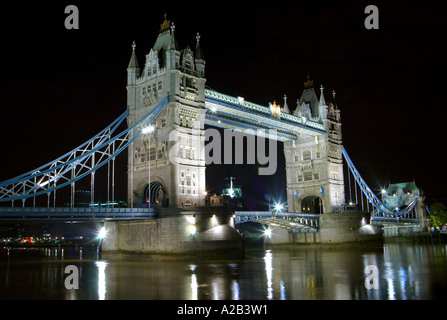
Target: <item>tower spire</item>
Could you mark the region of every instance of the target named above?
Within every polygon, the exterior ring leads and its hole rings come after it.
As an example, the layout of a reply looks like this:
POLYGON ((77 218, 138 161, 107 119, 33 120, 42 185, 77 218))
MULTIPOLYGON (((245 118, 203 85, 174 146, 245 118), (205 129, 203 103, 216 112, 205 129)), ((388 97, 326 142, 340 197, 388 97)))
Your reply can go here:
POLYGON ((290 114, 290 112, 289 108, 287 104, 287 97, 288 96, 284 95, 284 101, 283 112, 286 113, 290 114))
POLYGON ((335 107, 335 110, 339 110, 338 106, 336 102, 336 94, 335 90, 332 91, 333 103, 335 107))
POLYGON ((201 37, 199 33, 197 33, 196 37, 196 41, 195 58, 196 59, 204 60, 203 53, 200 44, 200 39, 201 37))
POLYGON ((320 89, 320 95, 319 106, 323 106, 327 104, 326 103, 324 96, 324 93, 323 92, 324 88, 321 84, 320 89))
POLYGON ((178 46, 174 33, 175 29, 175 25, 173 21, 170 26, 171 33, 170 36, 170 42, 168 48, 168 50, 175 50, 179 51, 178 46))
POLYGON ((136 47, 135 41, 133 41, 132 46, 132 52, 131 59, 130 59, 128 67, 129 69, 132 68, 138 69, 139 67, 138 62, 135 51, 136 47))

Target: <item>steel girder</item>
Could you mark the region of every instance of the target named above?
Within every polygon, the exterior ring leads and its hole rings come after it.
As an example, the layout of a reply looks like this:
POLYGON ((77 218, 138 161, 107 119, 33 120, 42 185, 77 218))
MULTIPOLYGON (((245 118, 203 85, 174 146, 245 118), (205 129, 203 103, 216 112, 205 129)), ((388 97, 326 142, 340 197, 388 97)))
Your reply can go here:
POLYGON ((385 216, 404 216, 412 211, 415 207, 418 200, 418 196, 404 209, 399 211, 397 210, 391 210, 385 206, 379 198, 374 194, 366 183, 360 175, 346 151, 343 146, 343 155, 347 163, 348 167, 353 175, 356 181, 359 185, 362 191, 365 195, 370 203, 382 214, 385 216))
POLYGON ((121 123, 125 120, 129 113, 128 109, 107 127, 95 136, 75 149, 53 161, 34 170, 11 179, 4 181, 0 183, 0 202, 23 200, 40 195, 47 194, 71 184, 94 172, 113 159, 130 145, 142 132, 143 128, 150 124, 167 104, 169 100, 169 94, 164 99, 159 102, 155 107, 138 121, 128 128, 117 134, 113 135, 121 123))

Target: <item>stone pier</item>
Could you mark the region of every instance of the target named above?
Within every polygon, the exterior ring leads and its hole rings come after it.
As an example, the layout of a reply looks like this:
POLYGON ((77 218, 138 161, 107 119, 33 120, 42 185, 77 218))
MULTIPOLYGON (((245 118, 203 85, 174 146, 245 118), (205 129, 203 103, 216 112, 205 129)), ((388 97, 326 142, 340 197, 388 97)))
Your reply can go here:
POLYGON ((103 224, 108 234, 102 244, 102 255, 107 257, 131 254, 151 254, 174 255, 209 256, 226 258, 228 257, 243 258, 243 241, 240 235, 234 227, 232 210, 224 207, 190 207, 188 208, 170 208, 160 209, 160 217, 156 219, 117 221, 107 221, 103 224))
POLYGON ((351 243, 373 241, 382 241, 382 237, 381 233, 377 228, 370 224, 370 214, 365 212, 353 212, 351 213, 330 213, 321 215, 319 224, 320 228, 317 232, 289 232, 287 229, 279 227, 269 227, 272 231, 272 236, 266 239, 266 244, 311 244, 334 244, 351 243))

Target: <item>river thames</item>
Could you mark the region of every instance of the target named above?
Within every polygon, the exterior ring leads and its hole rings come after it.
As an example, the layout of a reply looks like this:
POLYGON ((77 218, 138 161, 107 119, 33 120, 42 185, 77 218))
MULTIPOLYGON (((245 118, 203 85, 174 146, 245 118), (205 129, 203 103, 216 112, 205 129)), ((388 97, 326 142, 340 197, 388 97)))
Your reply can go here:
POLYGON ((447 298, 447 244, 414 244, 410 242, 386 242, 382 245, 363 247, 324 247, 283 249, 247 248, 244 260, 199 261, 168 258, 151 260, 140 256, 124 260, 110 260, 98 259, 95 250, 82 248, 42 248, 35 254, 13 254, 0 256, 0 299, 46 299, 115 300, 145 299, 150 300, 427 300, 447 298), (74 266, 79 272, 78 289, 67 289, 65 280, 71 275, 66 270, 66 266, 74 266), (364 280, 369 276, 367 266, 373 266, 377 272, 377 286, 368 288, 364 280))

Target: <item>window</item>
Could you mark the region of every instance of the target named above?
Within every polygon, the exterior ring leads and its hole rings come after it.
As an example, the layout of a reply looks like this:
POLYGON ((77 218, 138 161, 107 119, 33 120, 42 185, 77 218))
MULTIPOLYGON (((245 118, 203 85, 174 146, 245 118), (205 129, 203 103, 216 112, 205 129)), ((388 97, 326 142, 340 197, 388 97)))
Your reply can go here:
POLYGON ((155 75, 157 71, 157 67, 155 64, 152 69, 152 73, 155 75))
POLYGON ((316 154, 316 158, 319 159, 321 158, 321 154, 320 151, 317 151, 316 154))
POLYGON ((313 179, 313 175, 312 172, 305 172, 304 175, 304 181, 311 181, 313 179))
POLYGON ((164 117, 161 121, 161 126, 162 128, 166 127, 167 123, 166 119, 164 117))
POLYGON ((302 175, 298 175, 297 179, 299 181, 297 182, 302 182, 303 180, 303 176, 302 175))
POLYGON ((294 158, 295 163, 296 162, 299 162, 299 157, 296 155, 294 158))
POLYGON ((311 160, 311 151, 309 150, 303 150, 303 154, 302 152, 303 157, 303 161, 310 160, 311 160))
POLYGON ((186 177, 186 186, 191 186, 191 177, 187 176, 189 177, 186 177))
POLYGON ((319 173, 314 173, 313 176, 314 181, 315 180, 319 180, 319 173))
POLYGON ((338 173, 335 171, 331 171, 331 179, 336 180, 338 179, 338 173))
POLYGON ((155 147, 151 147, 150 150, 150 160, 155 160, 156 158, 156 149, 155 147))
POLYGON ((162 81, 158 82, 158 89, 159 91, 162 90, 162 82, 160 82, 162 81))

